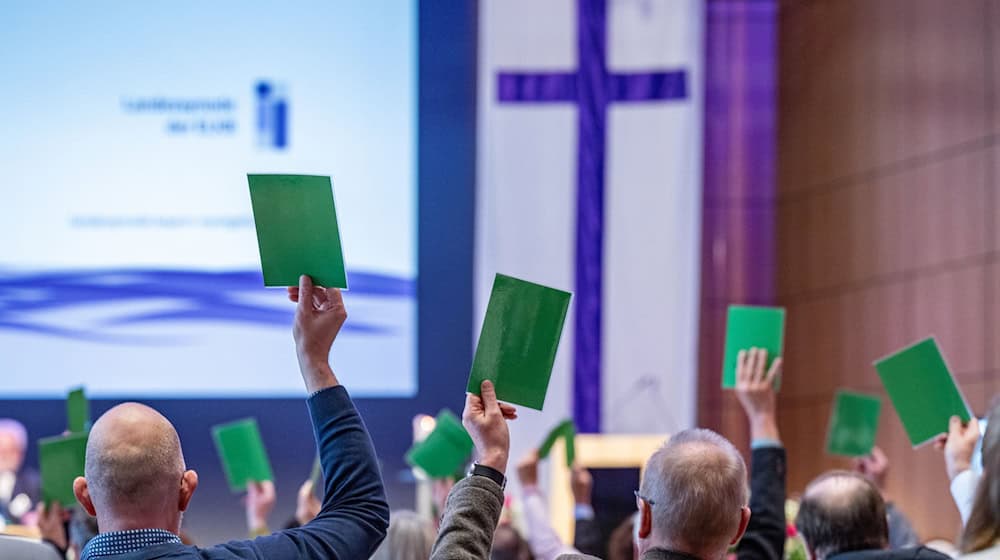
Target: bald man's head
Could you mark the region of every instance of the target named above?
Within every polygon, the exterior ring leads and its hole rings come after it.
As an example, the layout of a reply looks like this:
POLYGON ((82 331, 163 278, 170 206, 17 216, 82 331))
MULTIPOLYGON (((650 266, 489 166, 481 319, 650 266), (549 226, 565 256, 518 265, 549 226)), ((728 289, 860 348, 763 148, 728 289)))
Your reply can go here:
POLYGON ((729 543, 737 538, 745 525, 744 508, 748 503, 747 471, 743 459, 729 441, 712 431, 703 429, 690 429, 677 433, 648 460, 640 491, 643 498, 651 502, 651 530, 659 540, 693 554, 702 553, 718 549, 724 552, 729 543))
POLYGON ((885 548, 888 544, 888 528, 885 505, 880 492, 869 480, 858 474, 845 471, 832 471, 819 477, 809 484, 802 498, 796 522, 797 528, 816 560, 823 560, 830 556, 844 552, 885 548))
POLYGON ((169 421, 154 409, 137 403, 124 403, 113 408, 100 417, 93 426, 89 436, 86 453, 85 474, 89 496, 95 511, 109 515, 135 515, 161 508, 176 509, 185 467, 178 435, 169 421))

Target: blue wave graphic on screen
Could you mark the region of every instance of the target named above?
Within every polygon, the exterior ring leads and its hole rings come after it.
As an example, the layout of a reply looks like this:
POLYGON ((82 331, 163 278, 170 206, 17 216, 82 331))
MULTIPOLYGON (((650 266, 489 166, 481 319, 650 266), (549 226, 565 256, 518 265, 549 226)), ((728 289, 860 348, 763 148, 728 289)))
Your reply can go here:
MULTIPOLYGON (((103 343, 161 345, 178 343, 178 338, 121 333, 122 328, 180 322, 223 322, 246 325, 290 327, 294 313, 293 305, 282 307, 252 301, 274 293, 274 301, 285 297, 283 290, 265 289, 260 271, 239 271, 217 272, 139 269, 114 269, 93 271, 69 271, 11 274, 0 271, 0 331, 14 331, 103 343), (43 314, 81 307, 110 310, 106 316, 71 327, 44 320, 43 314), (156 303, 156 310, 128 310, 129 306, 156 303)), ((350 289, 344 297, 365 296, 382 299, 415 298, 415 280, 393 276, 349 271, 350 289)), ((375 335, 392 333, 395 327, 352 314, 343 331, 375 335)))

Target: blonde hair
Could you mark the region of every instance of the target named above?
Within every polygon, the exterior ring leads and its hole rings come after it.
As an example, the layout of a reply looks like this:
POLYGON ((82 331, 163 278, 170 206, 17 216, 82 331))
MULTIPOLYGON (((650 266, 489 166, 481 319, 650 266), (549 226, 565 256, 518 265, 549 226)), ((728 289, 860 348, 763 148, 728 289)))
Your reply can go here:
POLYGON ((1000 402, 994 401, 982 443, 982 462, 983 472, 976 491, 972 510, 960 540, 960 550, 966 554, 992 547, 1000 537, 1000 402))
POLYGON ((390 523, 386 537, 370 560, 426 560, 430 557, 431 549, 436 537, 435 531, 431 523, 413 511, 403 510, 390 513, 390 523))

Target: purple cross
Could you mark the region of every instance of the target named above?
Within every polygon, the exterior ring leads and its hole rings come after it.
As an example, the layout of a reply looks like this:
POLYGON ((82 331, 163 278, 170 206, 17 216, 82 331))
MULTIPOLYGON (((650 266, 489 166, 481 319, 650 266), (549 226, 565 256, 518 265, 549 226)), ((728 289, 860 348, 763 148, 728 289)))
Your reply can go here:
POLYGON ((601 320, 605 165, 607 116, 610 103, 648 102, 684 99, 688 94, 687 74, 684 70, 630 73, 609 73, 606 61, 606 0, 577 0, 578 17, 577 32, 579 67, 575 72, 553 73, 521 72, 499 72, 497 98, 502 103, 546 103, 575 102, 578 107, 576 279, 575 290, 574 412, 578 430, 587 433, 600 432, 601 396, 601 320))

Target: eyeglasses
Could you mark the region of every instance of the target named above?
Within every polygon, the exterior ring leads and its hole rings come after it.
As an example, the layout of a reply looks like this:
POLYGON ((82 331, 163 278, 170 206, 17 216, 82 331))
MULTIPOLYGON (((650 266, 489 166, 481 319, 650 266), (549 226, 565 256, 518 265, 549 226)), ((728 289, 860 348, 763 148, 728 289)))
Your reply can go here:
POLYGON ((635 497, 647 503, 651 506, 655 505, 656 502, 640 494, 639 490, 635 490, 634 493, 635 497))

